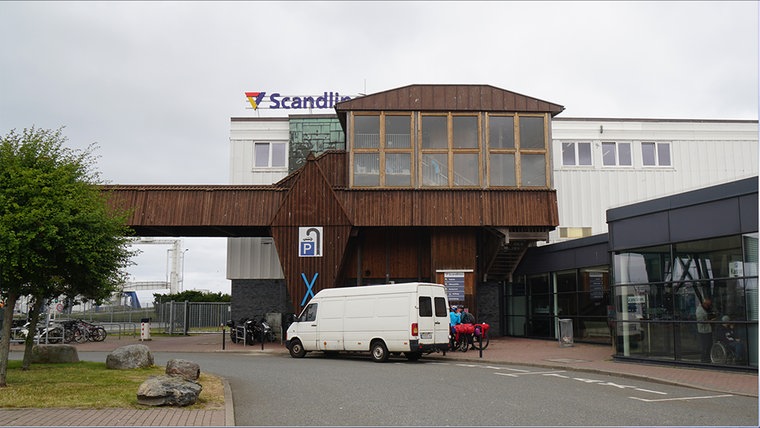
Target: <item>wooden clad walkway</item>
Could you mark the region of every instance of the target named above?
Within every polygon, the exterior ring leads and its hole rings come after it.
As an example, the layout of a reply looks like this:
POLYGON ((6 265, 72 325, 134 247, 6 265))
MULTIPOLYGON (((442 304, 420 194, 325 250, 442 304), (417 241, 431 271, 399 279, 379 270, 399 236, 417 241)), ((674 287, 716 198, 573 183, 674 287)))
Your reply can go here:
POLYGON ((162 408, 138 409, 109 408, 105 409, 62 409, 51 408, 41 409, 35 408, 13 409, 0 409, 0 426, 225 426, 225 409, 197 410, 189 410, 177 408, 161 407, 162 408))

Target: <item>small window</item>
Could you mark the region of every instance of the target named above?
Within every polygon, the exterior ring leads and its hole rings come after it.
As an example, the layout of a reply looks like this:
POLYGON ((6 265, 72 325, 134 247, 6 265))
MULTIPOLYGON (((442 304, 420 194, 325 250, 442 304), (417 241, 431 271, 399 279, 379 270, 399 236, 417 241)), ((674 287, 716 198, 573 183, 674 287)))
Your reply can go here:
POLYGON ((631 150, 630 143, 625 142, 621 143, 617 142, 602 142, 602 158, 604 166, 632 166, 631 150))
POLYGON ((402 149, 411 147, 411 121, 410 116, 406 115, 402 116, 389 116, 391 115, 385 117, 385 148, 390 149, 402 149))
POLYGON ((462 154, 456 153, 453 155, 454 167, 454 186, 467 186, 471 187, 475 186, 479 186, 479 156, 477 153, 473 154, 467 153, 462 154))
POLYGON ((378 148, 380 140, 380 119, 378 115, 369 115, 365 116, 354 116, 354 148, 378 148))
POLYGON ((407 187, 411 186, 411 153, 387 153, 385 156, 385 185, 391 187, 407 187))
POLYGON ((379 186, 380 182, 380 162, 379 153, 356 153, 354 156, 354 186, 379 186))
POLYGON ((438 317, 448 317, 448 311, 445 299, 442 297, 436 297, 434 298, 435 304, 435 316, 438 317))
POLYGON ((641 142, 642 152, 642 164, 645 166, 671 166, 670 147, 670 143, 641 142))
POLYGON ((285 143, 256 142, 254 145, 254 167, 258 168, 279 167, 285 167, 287 159, 287 147, 285 143))
POLYGON ((562 142, 562 163, 566 166, 588 166, 592 165, 591 146, 591 142, 562 142))
POLYGON ((489 147, 492 149, 514 149, 514 117, 510 116, 489 116, 489 147))
POLYGON ((422 149, 448 149, 447 116, 422 116, 422 149))
POLYGON ((546 177, 546 160, 544 155, 529 155, 523 154, 521 157, 521 186, 526 187, 543 187, 547 186, 546 177))
POLYGON ((489 186, 516 186, 515 158, 515 154, 507 154, 493 153, 490 157, 490 163, 489 186))
POLYGON ((478 118, 474 116, 455 116, 452 118, 453 134, 453 148, 478 148, 478 118))
POLYGON ((542 117, 523 116, 519 118, 520 138, 520 149, 545 149, 544 118, 542 117))
POLYGON ((440 187, 447 187, 449 183, 448 182, 449 171, 448 170, 448 154, 444 153, 432 153, 430 154, 423 154, 422 159, 422 182, 423 186, 440 187))
POLYGON ((433 313, 433 310, 431 298, 428 296, 419 296, 419 317, 432 317, 433 313))

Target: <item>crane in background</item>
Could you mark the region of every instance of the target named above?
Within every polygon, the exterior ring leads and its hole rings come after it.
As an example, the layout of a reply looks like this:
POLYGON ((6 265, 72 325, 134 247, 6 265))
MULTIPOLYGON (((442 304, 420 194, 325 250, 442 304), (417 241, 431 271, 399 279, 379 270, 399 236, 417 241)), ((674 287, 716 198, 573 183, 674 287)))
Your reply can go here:
POLYGON ((120 297, 124 298, 126 306, 141 307, 136 292, 140 290, 153 290, 168 289, 170 294, 176 294, 183 291, 183 281, 184 255, 186 250, 182 250, 182 239, 159 239, 147 237, 140 237, 134 241, 133 245, 168 245, 172 246, 167 250, 167 277, 165 281, 151 281, 129 282, 123 285, 120 297))

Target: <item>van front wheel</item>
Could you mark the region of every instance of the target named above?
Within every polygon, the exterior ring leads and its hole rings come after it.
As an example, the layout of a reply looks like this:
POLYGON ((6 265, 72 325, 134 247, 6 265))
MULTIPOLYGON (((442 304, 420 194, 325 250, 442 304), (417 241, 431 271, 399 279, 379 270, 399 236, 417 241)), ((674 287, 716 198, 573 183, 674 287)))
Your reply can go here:
POLYGON ((378 341, 373 342, 371 349, 371 353, 373 361, 378 362, 384 362, 388 359, 389 355, 387 348, 381 340, 376 340, 378 341))
POLYGON ((291 342, 289 351, 290 355, 294 358, 301 358, 305 356, 306 352, 301 342, 297 339, 296 339, 291 342))

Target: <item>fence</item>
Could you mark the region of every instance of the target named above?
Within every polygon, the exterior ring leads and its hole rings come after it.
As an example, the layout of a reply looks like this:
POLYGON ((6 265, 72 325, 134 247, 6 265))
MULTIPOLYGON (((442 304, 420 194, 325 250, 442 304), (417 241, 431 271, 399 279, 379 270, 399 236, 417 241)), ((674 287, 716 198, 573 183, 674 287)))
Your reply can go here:
POLYGON ((122 325, 127 330, 132 330, 145 319, 150 319, 151 327, 161 329, 170 334, 207 333, 220 331, 222 326, 230 317, 230 302, 179 302, 171 301, 162 303, 152 308, 133 308, 126 306, 93 307, 79 311, 74 311, 64 314, 58 314, 56 318, 78 318, 99 324, 122 325))
POLYGON ((198 333, 219 331, 221 328, 230 317, 230 303, 202 302, 176 302, 172 301, 163 303, 156 307, 156 312, 157 320, 168 334, 188 334, 189 332, 198 333))

